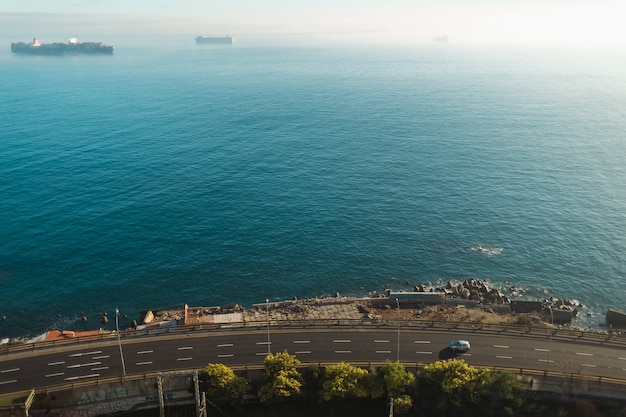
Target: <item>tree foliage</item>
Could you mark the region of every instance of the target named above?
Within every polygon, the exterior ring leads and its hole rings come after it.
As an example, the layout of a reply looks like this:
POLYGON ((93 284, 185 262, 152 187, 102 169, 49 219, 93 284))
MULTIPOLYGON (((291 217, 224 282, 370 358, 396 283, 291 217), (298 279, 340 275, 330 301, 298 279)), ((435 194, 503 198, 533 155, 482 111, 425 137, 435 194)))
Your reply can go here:
POLYGON ((217 364, 211 363, 198 373, 200 389, 206 392, 207 396, 212 402, 237 404, 242 402, 244 397, 247 381, 245 378, 237 376, 231 368, 223 364, 217 364))
POLYGON ((326 401, 336 398, 354 397, 361 398, 367 397, 368 393, 364 382, 369 372, 364 369, 356 367, 344 362, 328 366, 325 371, 325 380, 322 386, 322 399, 326 401))
POLYGON ((394 398, 394 415, 403 415, 408 414, 413 405, 413 399, 408 395, 404 394, 394 398))
POLYGON ((385 366, 379 371, 383 378, 385 388, 389 397, 396 397, 406 392, 406 388, 415 382, 415 375, 407 371, 404 365, 399 362, 386 361, 385 366))
POLYGON ((264 376, 267 382, 258 392, 261 402, 278 402, 290 397, 300 394, 302 387, 302 376, 296 368, 301 363, 295 356, 289 354, 286 350, 285 352, 267 355, 264 361, 265 370, 264 371, 264 376))
POLYGON ((458 410, 463 409, 466 414, 471 414, 472 410, 476 411, 480 410, 480 415, 484 416, 497 415, 507 412, 511 413, 523 406, 524 387, 511 373, 481 369, 470 366, 460 359, 454 359, 446 361, 438 361, 425 366, 426 379, 441 390, 446 395, 447 403, 458 410))

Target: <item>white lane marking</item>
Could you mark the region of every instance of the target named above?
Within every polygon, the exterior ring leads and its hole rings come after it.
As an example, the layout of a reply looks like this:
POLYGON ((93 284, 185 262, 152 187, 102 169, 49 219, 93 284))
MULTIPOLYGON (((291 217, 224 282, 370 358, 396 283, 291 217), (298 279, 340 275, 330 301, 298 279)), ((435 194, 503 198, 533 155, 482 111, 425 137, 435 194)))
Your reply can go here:
POLYGON ((493 345, 494 348, 502 348, 509 349, 509 346, 505 345, 493 345))
POLYGON ((72 368, 76 368, 92 366, 99 365, 102 363, 100 362, 91 362, 93 363, 79 364, 73 365, 69 365, 65 368, 71 369, 72 368))
POLYGON ((333 340, 334 343, 351 343, 351 340, 333 340))
POLYGON ((18 381, 16 380, 11 380, 9 381, 4 381, 0 382, 0 385, 8 384, 12 383, 16 383, 18 381))
POLYGON ((416 344, 430 344, 431 342, 432 341, 421 340, 417 340, 413 342, 416 344))
POLYGON ((387 351, 375 351, 375 353, 380 354, 389 354, 392 352, 389 350, 385 350, 387 351))
POLYGON ((594 355, 590 353, 585 353, 577 352, 576 355, 585 356, 590 356, 590 357, 594 355))
POLYGON ((293 352, 296 354, 311 354, 311 351, 295 351, 297 352, 293 352))
POLYGON ((149 365, 153 363, 152 361, 148 361, 144 362, 138 362, 137 361, 136 366, 146 365, 149 365))
POLYGON ((192 350, 193 348, 193 346, 188 346, 184 347, 178 347, 177 350, 192 350))
POLYGON ((221 358, 232 357, 235 355, 231 354, 220 354, 222 355, 217 355, 218 358, 221 358))
POLYGON ((102 353, 102 351, 94 351, 90 352, 78 353, 69 355, 69 357, 78 357, 82 356, 93 355, 102 353))
POLYGON ((61 373, 48 374, 44 376, 46 377, 51 377, 60 376, 64 375, 64 372, 59 372, 61 373))
POLYGON ((538 359, 539 362, 541 362, 554 363, 554 360, 538 359))
POLYGON ((432 354, 432 352, 424 351, 417 351, 414 353, 419 354, 428 354, 428 355, 432 354))
POLYGON ((97 374, 91 374, 82 376, 78 376, 65 378, 63 379, 67 381, 74 380, 89 378, 99 377, 101 375, 96 373, 97 374))
POLYGON ((91 371, 104 370, 109 369, 109 367, 108 366, 104 366, 102 367, 92 368, 91 371))
POLYGON ((256 355, 259 356, 267 356, 268 354, 268 352, 257 352, 256 355))
POLYGON ((155 352, 152 350, 147 350, 143 351, 138 351, 137 353, 138 355, 145 354, 149 354, 155 352))
POLYGON ((235 345, 231 343, 230 343, 226 344, 218 344, 217 347, 231 347, 235 345))
POLYGON ((95 359, 105 359, 110 357, 110 355, 104 355, 100 356, 95 356, 91 359, 97 360, 95 359))
POLYGON ((65 361, 61 361, 57 362, 54 362, 48 363, 48 366, 52 366, 57 365, 65 364, 65 361))
POLYGON ((264 341, 266 342, 258 342, 255 344, 260 345, 271 345, 271 342, 264 341))
POLYGON ((545 352, 549 352, 552 350, 548 349, 535 348, 534 350, 536 351, 545 352))
POLYGON ((598 365, 590 364, 581 364, 581 366, 587 367, 591 367, 596 368, 597 366, 598 365))
POLYGON ((512 357, 510 356, 496 356, 496 358, 505 359, 512 359, 512 357))
POLYGON ((348 350, 341 350, 339 351, 335 351, 335 353, 340 354, 348 354, 352 352, 348 350))
POLYGON ((310 340, 296 340, 292 342, 295 344, 306 344, 310 343, 310 340))
POLYGON ((387 340, 374 340, 374 343, 388 343, 391 341, 387 340))
POLYGON ((193 360, 193 358, 191 357, 184 357, 182 358, 177 358, 177 361, 184 361, 193 360))
POLYGON ((4 373, 15 372, 20 370, 20 368, 11 368, 13 369, 9 369, 0 371, 0 373, 4 373))
POLYGON ((626 357, 618 357, 618 360, 626 360, 626 357))

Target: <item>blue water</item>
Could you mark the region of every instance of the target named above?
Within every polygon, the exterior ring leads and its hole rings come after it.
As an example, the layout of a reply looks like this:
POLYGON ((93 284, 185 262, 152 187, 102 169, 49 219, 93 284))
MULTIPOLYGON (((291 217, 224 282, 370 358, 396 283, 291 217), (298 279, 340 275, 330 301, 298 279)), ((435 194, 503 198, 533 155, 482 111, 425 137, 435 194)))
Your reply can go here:
POLYGON ((53 328, 98 328, 102 311, 112 314, 117 307, 132 320, 144 309, 189 305, 252 304, 266 300, 340 293, 353 295, 475 277, 501 287, 516 285, 529 297, 566 297, 585 304, 579 326, 598 327, 607 308, 626 309, 626 54, 614 51, 537 50, 459 47, 451 44, 415 47, 267 46, 240 41, 231 47, 199 46, 184 38, 161 45, 117 45, 114 57, 28 57, 0 51, 0 316, 0 338, 31 335, 53 328), (475 251, 479 244, 493 251, 475 251))

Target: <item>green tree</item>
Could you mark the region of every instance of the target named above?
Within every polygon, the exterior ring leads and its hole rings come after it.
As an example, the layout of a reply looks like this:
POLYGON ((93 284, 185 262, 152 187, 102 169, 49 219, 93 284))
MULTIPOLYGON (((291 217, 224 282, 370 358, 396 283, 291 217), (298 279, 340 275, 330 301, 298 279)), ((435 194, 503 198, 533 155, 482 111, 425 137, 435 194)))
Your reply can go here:
POLYGON ((415 375, 407 371, 406 370, 405 366, 398 361, 394 362, 387 360, 385 366, 379 371, 382 376, 387 393, 389 397, 397 397, 406 392, 406 388, 415 382, 415 375))
POLYGON ((229 403, 233 405, 242 403, 244 397, 247 381, 245 378, 237 376, 232 369, 225 365, 217 363, 211 363, 198 373, 200 389, 206 393, 209 400, 215 403, 229 403))
POLYGON ((481 374, 477 380, 476 389, 477 406, 481 408, 483 416, 503 416, 507 412, 511 415, 516 411, 522 409, 524 405, 524 401, 525 387, 512 373, 508 372, 494 371, 490 370, 481 374))
POLYGON ((475 388, 477 384, 477 380, 484 371, 469 365, 462 359, 453 359, 438 361, 425 366, 425 375, 427 380, 441 389, 446 396, 450 404, 458 408, 466 406, 475 402, 478 393, 475 388))
POLYGON ((337 398, 355 397, 360 398, 365 398, 368 394, 364 381, 369 372, 364 369, 356 367, 344 362, 326 367, 325 372, 325 380, 322 385, 322 399, 328 401, 337 398))
POLYGON ((265 368, 264 373, 266 384, 260 389, 258 394, 261 402, 278 402, 297 395, 301 393, 302 385, 302 376, 296 368, 301 362, 293 355, 289 355, 287 351, 281 353, 271 354, 267 355, 264 361, 265 368))
POLYGON ((408 395, 404 394, 394 398, 394 415, 403 415, 408 414, 413 405, 412 398, 408 395))

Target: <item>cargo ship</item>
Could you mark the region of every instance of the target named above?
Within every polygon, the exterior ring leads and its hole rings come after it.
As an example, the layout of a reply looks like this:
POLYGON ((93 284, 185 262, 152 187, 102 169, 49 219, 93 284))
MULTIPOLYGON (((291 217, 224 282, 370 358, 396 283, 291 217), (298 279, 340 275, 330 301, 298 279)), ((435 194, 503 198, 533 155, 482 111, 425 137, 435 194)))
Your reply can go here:
POLYGON ((101 42, 80 42, 75 38, 69 38, 67 43, 58 42, 52 43, 42 43, 35 37, 32 43, 20 42, 11 43, 11 51, 14 53, 36 55, 65 55, 88 54, 112 54, 114 47, 108 46, 101 42))
POLYGON ((196 40, 196 44, 226 44, 230 45, 233 44, 233 38, 230 36, 214 37, 202 36, 198 36, 194 39, 196 40))

